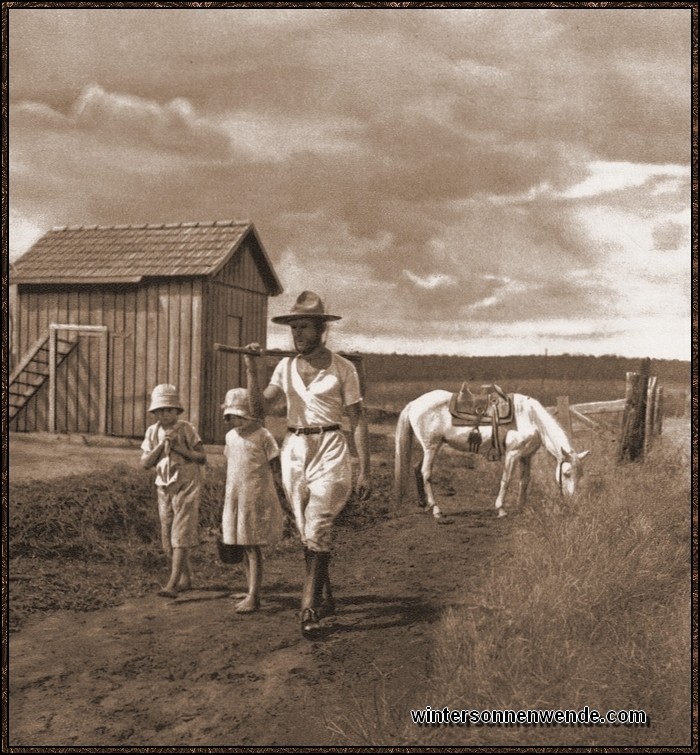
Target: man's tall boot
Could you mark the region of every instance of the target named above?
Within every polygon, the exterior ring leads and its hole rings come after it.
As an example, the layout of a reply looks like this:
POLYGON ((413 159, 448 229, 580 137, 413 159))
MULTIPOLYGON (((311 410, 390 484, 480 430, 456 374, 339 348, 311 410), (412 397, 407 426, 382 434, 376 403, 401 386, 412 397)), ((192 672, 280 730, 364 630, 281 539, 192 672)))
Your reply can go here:
POLYGON ((335 615, 336 609, 336 604, 332 592, 332 588, 329 573, 329 568, 331 557, 331 552, 324 552, 319 554, 321 565, 321 592, 320 611, 322 617, 335 615))
POLYGON ((320 617, 319 612, 322 590, 322 554, 307 549, 306 556, 306 576, 302 596, 301 629, 302 633, 306 638, 312 636, 320 627, 319 621, 320 617))

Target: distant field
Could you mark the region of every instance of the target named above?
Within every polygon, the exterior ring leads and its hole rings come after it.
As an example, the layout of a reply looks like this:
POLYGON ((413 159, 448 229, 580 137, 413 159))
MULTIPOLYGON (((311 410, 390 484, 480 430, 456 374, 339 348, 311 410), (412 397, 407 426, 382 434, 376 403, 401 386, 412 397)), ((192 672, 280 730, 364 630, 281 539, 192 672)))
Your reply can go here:
MULTIPOLYGON (((378 382, 384 381, 433 380, 461 380, 489 382, 501 380, 505 382, 527 378, 540 381, 577 380, 624 380, 627 372, 642 372, 643 360, 608 356, 557 355, 548 357, 543 355, 491 357, 465 357, 434 355, 365 354, 363 360, 368 379, 378 382)), ((690 384, 690 363, 677 360, 649 360, 649 374, 656 375, 662 383, 690 384)))

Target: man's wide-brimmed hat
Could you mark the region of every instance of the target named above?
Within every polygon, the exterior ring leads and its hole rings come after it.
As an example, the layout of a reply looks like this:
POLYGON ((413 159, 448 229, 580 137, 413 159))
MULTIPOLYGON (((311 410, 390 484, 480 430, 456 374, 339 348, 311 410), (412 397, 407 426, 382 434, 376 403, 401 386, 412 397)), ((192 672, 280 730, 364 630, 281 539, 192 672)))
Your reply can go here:
POLYGON ((227 391, 224 402, 221 406, 224 416, 229 415, 233 415, 241 417, 245 419, 254 419, 250 413, 248 397, 248 393, 246 389, 242 388, 235 388, 227 391))
POLYGON ((272 318, 272 322, 282 324, 288 324, 295 320, 306 318, 312 318, 325 321, 334 321, 342 318, 338 316, 325 313, 325 307, 323 302, 319 295, 311 291, 303 291, 299 296, 291 309, 289 314, 277 316, 272 318))
POLYGON ((169 384, 161 384, 154 388, 151 395, 151 402, 148 411, 153 412, 161 408, 175 408, 181 412, 184 411, 176 386, 169 384))

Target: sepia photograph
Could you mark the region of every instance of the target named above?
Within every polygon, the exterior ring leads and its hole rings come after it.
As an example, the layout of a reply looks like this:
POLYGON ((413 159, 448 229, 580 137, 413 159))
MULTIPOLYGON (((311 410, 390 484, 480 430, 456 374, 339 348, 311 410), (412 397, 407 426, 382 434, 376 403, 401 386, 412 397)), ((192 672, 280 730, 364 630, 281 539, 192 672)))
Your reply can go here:
POLYGON ((697 97, 698 3, 49 3, 3 2, 3 751, 125 749, 310 751, 564 748, 697 751, 697 368, 697 97))

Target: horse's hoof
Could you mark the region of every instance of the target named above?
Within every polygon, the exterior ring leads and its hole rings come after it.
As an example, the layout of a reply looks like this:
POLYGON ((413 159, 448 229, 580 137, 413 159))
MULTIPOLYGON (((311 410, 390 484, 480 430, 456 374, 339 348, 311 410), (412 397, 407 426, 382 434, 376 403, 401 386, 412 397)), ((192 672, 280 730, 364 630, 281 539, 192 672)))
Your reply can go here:
POLYGON ((439 516, 441 517, 435 517, 435 521, 439 524, 444 525, 449 524, 453 524, 454 520, 444 516, 439 516))
POLYGON ((506 511, 502 509, 498 509, 497 512, 497 517, 500 518, 507 516, 507 512, 506 511))

